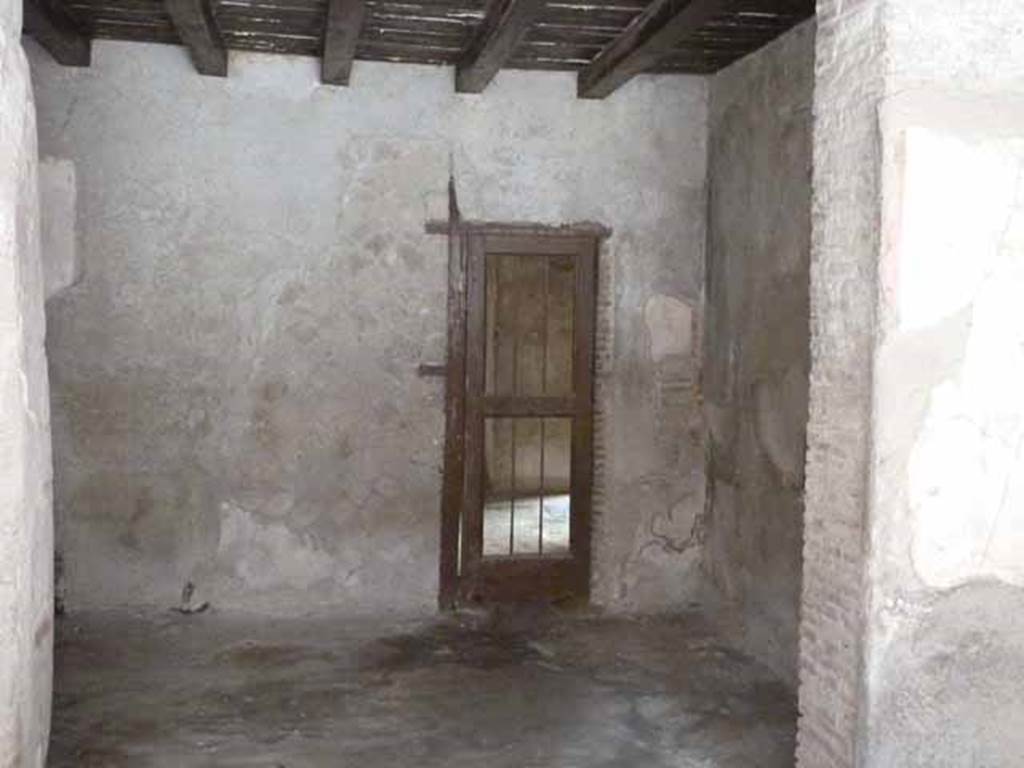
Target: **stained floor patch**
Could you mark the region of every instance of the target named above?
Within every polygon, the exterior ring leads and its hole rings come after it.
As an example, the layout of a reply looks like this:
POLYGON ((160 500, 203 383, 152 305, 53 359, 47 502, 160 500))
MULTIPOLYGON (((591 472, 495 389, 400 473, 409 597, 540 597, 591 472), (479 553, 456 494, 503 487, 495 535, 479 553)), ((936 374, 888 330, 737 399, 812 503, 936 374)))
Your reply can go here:
POLYGON ((643 620, 608 619, 590 615, 464 616, 409 620, 321 618, 271 622, 214 612, 190 617, 110 613, 69 616, 59 624, 51 767, 122 766, 163 768, 365 766, 415 765, 430 768, 557 768, 633 766, 656 768, 772 768, 792 765, 796 711, 792 695, 763 668, 719 642, 699 614, 643 620))

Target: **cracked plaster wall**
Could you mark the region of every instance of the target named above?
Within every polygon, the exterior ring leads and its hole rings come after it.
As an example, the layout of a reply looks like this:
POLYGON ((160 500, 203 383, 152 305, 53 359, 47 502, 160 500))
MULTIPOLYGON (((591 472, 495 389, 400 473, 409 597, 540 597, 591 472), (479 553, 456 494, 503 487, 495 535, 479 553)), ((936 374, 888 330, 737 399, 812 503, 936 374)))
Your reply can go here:
POLYGON ((874 514, 869 567, 872 585, 868 633, 868 759, 873 764, 1014 766, 1024 754, 1024 702, 1020 694, 1024 673, 1024 421, 1024 318, 1019 305, 1024 286, 1024 87, 1017 97, 996 106, 987 98, 897 96, 886 103, 883 120, 888 140, 886 242, 880 269, 880 336, 876 359, 874 514))
POLYGON ((1013 0, 947 3, 936 0, 881 0, 860 3, 820 2, 815 141, 815 203, 812 296, 814 329, 801 670, 800 766, 1017 766, 1023 753, 1024 597, 1020 552, 1024 534, 1022 380, 1024 340, 1019 303, 1024 261, 1024 10, 1013 0))
POLYGON ((704 366, 704 393, 710 444, 708 459, 711 494, 708 509, 705 568, 718 594, 739 619, 742 645, 795 687, 803 514, 803 478, 808 400, 811 143, 815 27, 811 21, 713 77, 710 84, 709 215, 704 366))
POLYGON ((615 231, 601 254, 598 507, 594 547, 594 601, 623 611, 661 608, 686 600, 696 590, 698 554, 686 540, 704 500, 694 347, 702 277, 706 148, 706 85, 701 78, 641 77, 601 103, 577 100, 569 74, 502 72, 483 97, 455 95, 449 69, 360 63, 348 90, 319 86, 315 59, 233 54, 229 79, 197 77, 182 48, 97 41, 91 69, 64 69, 30 47, 39 104, 41 145, 47 154, 75 163, 81 281, 48 303, 56 458, 56 500, 67 603, 71 609, 127 604, 175 605, 186 580, 215 605, 281 613, 318 608, 420 610, 436 604, 442 419, 442 382, 415 376, 417 363, 440 361, 444 350, 445 241, 423 233, 425 219, 446 216, 445 186, 452 156, 463 212, 471 218, 552 223, 597 220, 615 231))
POLYGON ((869 568, 871 586, 866 647, 866 762, 872 765, 1016 767, 1024 754, 1024 611, 1024 318, 1019 301, 1024 292, 1024 8, 1009 0, 953 4, 891 0, 886 9, 888 95, 880 110, 884 177, 875 382, 873 486, 869 568))
POLYGON ((53 557, 49 407, 44 338, 45 329, 43 273, 40 257, 35 114, 28 65, 20 43, 21 3, 4 0, 0 2, 0 767, 41 768, 45 763, 49 735, 53 624, 53 557))

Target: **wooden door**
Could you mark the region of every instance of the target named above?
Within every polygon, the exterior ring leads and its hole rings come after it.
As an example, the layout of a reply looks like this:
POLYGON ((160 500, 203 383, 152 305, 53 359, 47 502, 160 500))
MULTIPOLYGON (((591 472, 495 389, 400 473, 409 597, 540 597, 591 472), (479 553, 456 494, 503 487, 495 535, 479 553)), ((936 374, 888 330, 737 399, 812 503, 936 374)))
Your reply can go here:
POLYGON ((465 441, 464 477, 457 563, 457 594, 462 601, 558 600, 573 597, 586 598, 589 588, 591 495, 593 456, 593 365, 597 240, 587 236, 470 230, 461 241, 466 252, 465 441))

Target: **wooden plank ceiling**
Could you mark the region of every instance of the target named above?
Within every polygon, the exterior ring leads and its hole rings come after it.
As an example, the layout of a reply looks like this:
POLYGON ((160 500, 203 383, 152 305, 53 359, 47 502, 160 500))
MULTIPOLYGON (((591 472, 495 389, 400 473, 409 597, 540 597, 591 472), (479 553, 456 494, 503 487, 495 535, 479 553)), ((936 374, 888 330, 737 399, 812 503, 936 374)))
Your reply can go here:
POLYGON ((59 62, 72 66, 88 66, 91 40, 98 38, 186 45, 200 74, 227 75, 227 49, 321 57, 324 83, 347 85, 355 59, 455 66, 457 91, 480 93, 501 68, 577 71, 580 97, 602 98, 640 72, 710 74, 749 54, 813 14, 815 0, 26 0, 25 31, 33 35, 59 62))

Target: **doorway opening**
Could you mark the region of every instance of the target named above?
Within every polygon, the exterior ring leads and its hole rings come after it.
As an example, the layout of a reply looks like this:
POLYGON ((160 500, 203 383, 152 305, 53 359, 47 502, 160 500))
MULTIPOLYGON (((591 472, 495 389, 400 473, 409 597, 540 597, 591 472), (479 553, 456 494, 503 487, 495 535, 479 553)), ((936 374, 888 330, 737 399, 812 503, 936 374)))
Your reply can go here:
POLYGON ((449 404, 447 429, 458 429, 462 455, 445 463, 446 506, 442 516, 441 605, 454 603, 586 600, 590 588, 590 526, 593 472, 594 348, 597 234, 570 229, 549 230, 503 225, 460 226, 451 233, 453 256, 464 269, 454 276, 457 311, 449 313, 449 339, 464 342, 449 345, 449 387, 457 397, 449 404))

